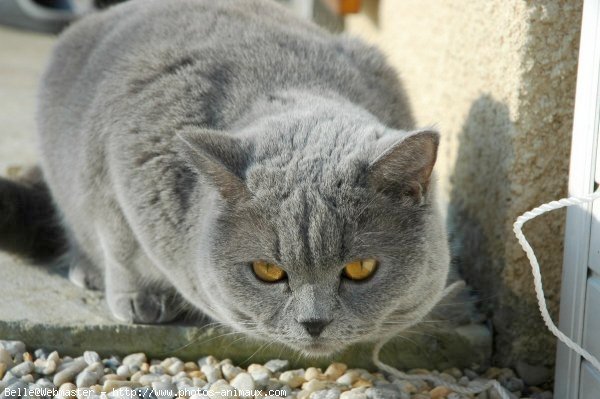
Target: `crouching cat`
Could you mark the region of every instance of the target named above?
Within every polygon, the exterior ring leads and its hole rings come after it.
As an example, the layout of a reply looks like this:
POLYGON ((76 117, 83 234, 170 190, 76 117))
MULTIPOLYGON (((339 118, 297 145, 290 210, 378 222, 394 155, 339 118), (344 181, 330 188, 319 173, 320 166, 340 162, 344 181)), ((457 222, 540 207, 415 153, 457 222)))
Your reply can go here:
POLYGON ((117 319, 138 323, 161 323, 173 320, 181 310, 194 309, 236 330, 284 344, 308 354, 329 354, 356 342, 381 338, 419 322, 438 301, 448 279, 449 255, 444 227, 436 206, 432 175, 438 144, 438 132, 416 129, 401 85, 379 51, 354 39, 332 35, 267 0, 134 0, 82 19, 61 36, 42 81, 38 115, 41 168, 65 236, 71 280, 78 285, 105 290, 109 308, 117 319))

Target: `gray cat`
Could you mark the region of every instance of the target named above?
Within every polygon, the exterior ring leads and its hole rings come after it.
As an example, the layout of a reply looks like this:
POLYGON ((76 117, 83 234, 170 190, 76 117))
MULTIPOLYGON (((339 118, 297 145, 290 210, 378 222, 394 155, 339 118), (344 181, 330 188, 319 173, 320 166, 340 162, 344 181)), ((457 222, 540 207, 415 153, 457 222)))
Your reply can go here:
POLYGON ((43 173, 66 234, 71 281, 82 286, 104 289, 112 313, 120 320, 141 323, 167 323, 188 306, 240 332, 280 342, 308 354, 329 354, 355 342, 385 337, 419 322, 439 300, 448 276, 449 257, 445 230, 436 206, 431 173, 436 159, 438 133, 429 130, 411 131, 414 122, 401 85, 379 51, 354 39, 330 34, 311 23, 298 19, 278 4, 262 0, 134 0, 79 21, 60 38, 42 82, 38 118, 43 173))

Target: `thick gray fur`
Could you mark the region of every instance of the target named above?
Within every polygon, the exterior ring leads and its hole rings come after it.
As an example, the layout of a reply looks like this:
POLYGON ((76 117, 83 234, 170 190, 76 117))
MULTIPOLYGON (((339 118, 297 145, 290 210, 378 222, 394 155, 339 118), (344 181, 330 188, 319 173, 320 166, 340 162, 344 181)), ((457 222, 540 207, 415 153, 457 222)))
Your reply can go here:
POLYGON ((447 242, 430 178, 438 143, 437 132, 414 132, 412 115, 398 79, 379 51, 354 39, 330 34, 308 22, 299 19, 277 4, 262 0, 135 0, 83 19, 62 34, 42 82, 38 120, 43 172, 68 234, 71 278, 76 284, 105 289, 110 308, 117 318, 131 322, 153 323, 171 321, 186 305, 232 328, 263 339, 274 340, 313 355, 332 353, 354 342, 377 339, 415 324, 432 309, 446 283, 449 261, 447 242), (369 281, 353 282, 340 277, 345 263, 365 256, 379 259, 379 269, 369 281), (256 258, 279 264, 289 275, 284 282, 270 284, 257 280, 248 264, 256 258), (319 337, 310 336, 301 323, 320 320, 326 325, 319 337))

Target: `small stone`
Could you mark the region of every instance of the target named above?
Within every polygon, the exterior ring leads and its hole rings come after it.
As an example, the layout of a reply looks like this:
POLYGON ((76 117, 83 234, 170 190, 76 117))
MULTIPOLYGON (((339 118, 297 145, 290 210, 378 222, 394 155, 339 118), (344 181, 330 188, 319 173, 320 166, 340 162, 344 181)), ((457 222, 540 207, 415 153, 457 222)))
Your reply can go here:
POLYGON ((96 363, 101 362, 101 359, 98 353, 94 351, 85 351, 83 355, 85 362, 89 365, 96 363))
POLYGON ((269 369, 264 366, 257 364, 251 364, 247 369, 248 373, 250 373, 255 382, 260 385, 266 385, 271 377, 271 373, 269 369))
POLYGON ((228 384, 226 380, 220 379, 210 386, 210 392, 211 390, 213 395, 208 395, 210 396, 220 398, 239 398, 235 394, 235 390, 232 386, 228 384))
POLYGON ((206 385, 207 383, 208 382, 201 378, 193 378, 192 381, 193 386, 196 387, 200 388, 206 385))
POLYGON ((27 374, 23 376, 22 375, 21 380, 29 383, 33 383, 34 381, 33 375, 31 374, 27 374))
POLYGON ((94 372, 86 370, 83 371, 77 375, 76 382, 77 388, 86 388, 97 383, 99 378, 98 374, 94 372))
POLYGON ((273 359, 265 363, 264 366, 268 369, 273 373, 280 372, 288 369, 289 365, 289 360, 273 359))
POLYGON ((184 369, 186 372, 195 371, 199 370, 199 366, 194 362, 185 362, 184 365, 184 369))
POLYGON ((26 382, 20 380, 16 380, 16 381, 6 386, 6 388, 0 391, 0 396, 4 399, 18 399, 22 396, 18 394, 29 387, 26 382))
POLYGON ((237 367, 227 363, 226 363, 221 366, 221 370, 223 377, 229 381, 230 381, 243 371, 244 370, 239 367, 237 367))
POLYGON ((298 369, 296 370, 289 370, 284 372, 280 375, 279 380, 283 383, 289 386, 293 389, 295 389, 299 387, 306 381, 304 377, 304 373, 305 373, 303 369, 298 369))
POLYGON ((122 364, 124 365, 121 365, 117 368, 116 373, 117 375, 125 378, 129 378, 132 374, 131 370, 129 366, 122 364))
POLYGON ((219 363, 217 359, 214 356, 210 355, 209 356, 203 357, 198 360, 198 364, 200 368, 204 365, 208 365, 215 366, 219 363))
POLYGON ((87 363, 83 362, 73 361, 69 366, 56 373, 53 378, 53 382, 55 386, 60 386, 65 383, 74 381, 75 377, 86 367, 87 363))
POLYGON ((525 383, 527 385, 537 386, 542 384, 550 379, 552 375, 551 371, 549 368, 542 366, 534 366, 524 362, 520 361, 516 365, 516 370, 519 376, 525 383))
POLYGON ((138 381, 141 385, 146 386, 150 386, 152 383, 160 380, 160 375, 156 374, 145 374, 140 377, 138 381))
POLYGON ((159 374, 161 375, 165 373, 165 369, 162 366, 158 365, 151 365, 149 368, 149 373, 155 374, 159 374))
POLYGON ((125 356, 123 359, 122 364, 129 366, 133 365, 137 365, 139 367, 148 360, 145 354, 146 353, 135 353, 125 356))
POLYGON ((141 386, 141 384, 139 383, 134 382, 130 381, 112 380, 106 380, 103 385, 103 388, 102 388, 104 392, 108 392, 124 387, 132 388, 137 388, 141 386))
POLYGON ((41 359, 45 360, 47 357, 49 353, 48 351, 42 348, 39 348, 34 351, 34 355, 36 359, 41 359))
POLYGON ((145 362, 140 366, 140 370, 144 372, 144 373, 148 373, 149 371, 150 365, 146 362, 145 362))
POLYGON ((323 380, 327 379, 325 375, 323 374, 321 369, 319 368, 312 367, 308 367, 305 372, 304 378, 308 381, 313 380, 323 380))
POLYGON ((525 386, 524 382, 520 379, 515 377, 511 377, 505 378, 506 377, 502 377, 498 379, 501 385, 502 385, 508 390, 512 392, 519 392, 523 390, 525 386))
POLYGON ((368 399, 396 399, 400 396, 400 392, 396 389, 392 388, 388 388, 379 386, 375 388, 370 388, 366 389, 365 393, 368 399))
POLYGON ((331 363, 325 371, 325 375, 328 379, 332 380, 336 380, 344 374, 347 370, 347 365, 342 363, 331 363))
POLYGON ((416 386, 410 382, 401 380, 395 380, 393 383, 399 387, 402 392, 405 392, 411 394, 415 393, 418 391, 416 386))
POLYGON ((337 383, 343 385, 351 385, 359 379, 360 375, 359 371, 353 370, 348 370, 341 376, 336 380, 337 383))
POLYGON ((0 348, 0 363, 2 363, 7 367, 5 368, 9 369, 13 367, 14 363, 13 359, 9 351, 3 348, 0 348))
POLYGON ((313 392, 309 397, 311 399, 339 399, 341 394, 341 392, 339 388, 329 388, 331 389, 326 389, 313 392))
POLYGON ((340 399, 367 399, 367 397, 366 393, 360 391, 356 391, 351 390, 349 391, 341 392, 340 399))
POLYGON ((452 392, 451 390, 446 387, 442 386, 438 386, 430 391, 429 394, 430 395, 432 399, 441 399, 446 398, 446 396, 452 392))
POLYGON ((367 380, 361 378, 354 382, 352 385, 353 388, 359 388, 363 387, 368 388, 373 386, 373 384, 371 381, 367 380))
POLYGON ((155 394, 158 399, 171 399, 177 396, 177 387, 173 383, 169 382, 160 381, 152 382, 152 388, 155 394))
POLYGON ((187 374, 192 378, 200 378, 204 379, 205 377, 204 373, 202 371, 198 370, 190 372, 187 374))
POLYGON ((0 348, 2 348, 9 352, 11 356, 15 356, 18 354, 22 355, 26 351, 26 347, 24 343, 20 341, 10 340, 0 340, 0 348))
POLYGON ((60 357, 57 351, 53 351, 48 355, 46 360, 51 361, 53 361, 57 363, 58 364, 60 360, 60 357))
POLYGON ((453 367, 454 368, 450 368, 443 370, 443 374, 444 373, 451 375, 457 380, 464 376, 460 369, 453 367))
POLYGON ((329 387, 328 386, 327 382, 314 379, 306 382, 302 384, 302 390, 298 395, 299 398, 307 398, 314 392, 321 390, 327 389, 329 387))
POLYGON ((57 397, 62 398, 75 398, 77 395, 77 387, 72 383, 68 382, 60 385, 57 397))
POLYGON ((166 371, 171 375, 175 375, 180 372, 184 371, 184 364, 181 360, 177 359, 168 367, 166 371))
POLYGON ((106 374, 102 377, 101 377, 99 382, 102 384, 107 381, 122 381, 126 380, 126 378, 115 374, 106 374))
POLYGON ((216 382, 218 380, 222 378, 222 374, 220 370, 213 365, 206 363, 200 367, 202 372, 205 376, 207 381, 210 383, 216 382))
POLYGON ((250 392, 254 391, 255 387, 255 383, 252 376, 248 373, 242 372, 237 375, 234 379, 230 381, 230 385, 237 389, 239 391, 249 393, 245 395, 240 395, 243 397, 249 397, 254 396, 250 392))
POLYGON ((439 377, 445 381, 451 384, 456 384, 456 379, 455 377, 447 373, 442 372, 442 373, 439 374, 439 377))
POLYGON ((472 380, 479 378, 479 375, 474 371, 470 369, 465 369, 464 371, 464 375, 468 377, 471 381, 472 380))
POLYGON ((462 386, 466 386, 468 385, 470 381, 468 377, 467 376, 463 376, 458 380, 458 384, 462 386))
POLYGON ((14 366, 10 369, 11 373, 17 377, 21 377, 34 371, 34 366, 33 362, 29 361, 24 361, 24 362, 14 366))

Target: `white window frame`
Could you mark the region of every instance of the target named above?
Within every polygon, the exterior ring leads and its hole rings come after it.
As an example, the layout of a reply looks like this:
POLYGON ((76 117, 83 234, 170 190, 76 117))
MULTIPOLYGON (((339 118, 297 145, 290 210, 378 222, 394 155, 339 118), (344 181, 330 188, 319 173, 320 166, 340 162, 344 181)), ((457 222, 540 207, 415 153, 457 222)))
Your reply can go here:
MULTIPOLYGON (((600 121, 600 0, 584 0, 577 81, 577 85, 570 165, 569 196, 587 195, 593 191, 596 169, 600 164, 596 162, 600 121)), ((560 329, 576 343, 582 344, 586 286, 589 271, 588 262, 592 216, 592 204, 569 207, 567 213, 560 311, 560 329)), ((557 354, 554 399, 575 399, 580 397, 580 385, 582 358, 559 341, 557 354)))

